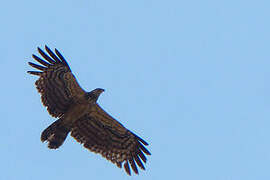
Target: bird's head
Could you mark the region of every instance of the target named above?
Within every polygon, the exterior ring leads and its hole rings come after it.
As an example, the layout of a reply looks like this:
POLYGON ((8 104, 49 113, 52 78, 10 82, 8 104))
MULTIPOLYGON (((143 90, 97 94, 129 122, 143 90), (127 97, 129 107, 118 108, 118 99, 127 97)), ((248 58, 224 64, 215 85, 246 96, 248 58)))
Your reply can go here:
POLYGON ((93 90, 92 91, 87 93, 87 99, 91 100, 92 101, 96 102, 101 93, 103 93, 105 90, 101 88, 97 88, 93 90))

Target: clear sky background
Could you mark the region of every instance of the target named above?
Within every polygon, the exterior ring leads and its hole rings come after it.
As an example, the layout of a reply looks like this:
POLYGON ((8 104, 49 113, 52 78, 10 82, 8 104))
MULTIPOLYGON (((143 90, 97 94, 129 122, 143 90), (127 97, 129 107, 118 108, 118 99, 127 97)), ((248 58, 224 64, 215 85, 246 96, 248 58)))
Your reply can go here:
POLYGON ((101 0, 17 1, 10 0, 1 2, 0 54, 1 78, 0 100, 1 124, 0 132, 1 144, 0 179, 4 180, 119 179, 162 180, 166 179, 179 180, 266 180, 270 179, 270 61, 269 43, 270 39, 270 2, 266 0, 226 0, 222 1, 210 0, 192 0, 188 1, 172 0, 117 0, 105 1, 101 0), (58 48, 64 55, 82 87, 89 91, 97 87, 107 89, 98 100, 102 107, 127 127, 147 141, 152 155, 147 158, 146 171, 140 171, 140 175, 127 176, 124 171, 97 155, 86 150, 70 136, 59 150, 51 150, 39 140, 41 132, 54 121, 42 105, 34 83, 37 78, 25 73, 32 68, 27 65, 33 53, 37 54, 36 47, 46 45, 52 48, 58 48))

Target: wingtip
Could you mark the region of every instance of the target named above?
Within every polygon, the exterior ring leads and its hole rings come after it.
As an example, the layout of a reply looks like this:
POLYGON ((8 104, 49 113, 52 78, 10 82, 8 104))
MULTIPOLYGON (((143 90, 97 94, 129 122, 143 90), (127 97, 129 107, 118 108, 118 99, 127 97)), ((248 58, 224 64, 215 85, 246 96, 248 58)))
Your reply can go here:
POLYGON ((137 135, 131 132, 138 140, 146 146, 150 145, 147 143, 147 142, 137 135))
POLYGON ((145 141, 142 139, 141 138, 141 142, 146 146, 150 145, 145 141))
POLYGON ((36 71, 28 71, 26 72, 32 75, 41 76, 42 74, 42 72, 36 71))
POLYGON ((131 171, 130 170, 129 163, 126 161, 124 165, 125 170, 128 175, 131 176, 131 171))
POLYGON ((60 53, 57 48, 54 48, 55 53, 59 53, 60 55, 60 53))
POLYGON ((37 48, 39 53, 40 54, 42 54, 40 55, 45 54, 43 50, 39 47, 37 48))
POLYGON ((152 155, 151 154, 147 148, 145 147, 140 143, 139 144, 140 149, 146 154, 148 155, 152 155))
POLYGON ((138 169, 133 158, 132 157, 129 161, 130 164, 133 171, 134 172, 136 173, 134 174, 139 174, 138 169))
POLYGON ((44 46, 47 51, 49 49, 50 51, 50 49, 45 43, 45 46, 44 46))
POLYGON ((49 47, 46 45, 44 46, 46 51, 48 52, 51 51, 49 47))

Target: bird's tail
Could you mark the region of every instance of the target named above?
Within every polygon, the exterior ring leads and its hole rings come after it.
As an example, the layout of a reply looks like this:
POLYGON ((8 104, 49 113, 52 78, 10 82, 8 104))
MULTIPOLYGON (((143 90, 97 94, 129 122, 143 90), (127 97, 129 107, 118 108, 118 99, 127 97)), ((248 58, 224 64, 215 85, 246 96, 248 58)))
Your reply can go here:
POLYGON ((51 149, 55 149, 61 146, 65 140, 67 136, 71 129, 64 124, 62 119, 61 118, 59 119, 53 123, 47 128, 42 132, 41 137, 41 142, 48 141, 48 147, 51 149))

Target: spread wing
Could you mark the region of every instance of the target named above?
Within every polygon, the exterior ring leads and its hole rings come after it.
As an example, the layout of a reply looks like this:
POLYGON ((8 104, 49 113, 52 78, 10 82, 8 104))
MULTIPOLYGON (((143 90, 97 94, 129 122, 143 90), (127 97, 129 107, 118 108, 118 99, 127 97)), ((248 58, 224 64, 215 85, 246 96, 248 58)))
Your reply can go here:
POLYGON ((71 136, 73 136, 76 140, 84 145, 84 147, 95 153, 99 153, 108 160, 116 164, 120 168, 122 167, 122 163, 124 163, 124 167, 127 173, 130 175, 130 164, 133 171, 138 174, 137 164, 143 171, 145 168, 142 162, 146 163, 146 158, 144 154, 151 155, 151 153, 144 147, 149 144, 127 129, 121 124, 108 114, 97 104, 95 106, 95 110, 90 112, 75 122, 74 126, 71 131, 71 136))
POLYGON ((46 45, 45 48, 48 54, 47 54, 38 47, 38 51, 44 59, 42 59, 35 55, 33 57, 40 65, 29 62, 29 65, 41 71, 28 71, 30 74, 39 76, 39 79, 35 83, 39 93, 41 94, 41 98, 44 106, 46 106, 49 113, 54 117, 59 117, 63 115, 76 100, 84 95, 85 91, 80 87, 68 64, 64 58, 56 48, 55 53, 50 50, 46 45))

